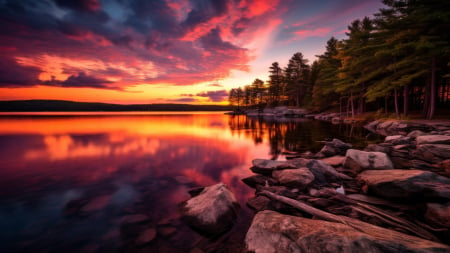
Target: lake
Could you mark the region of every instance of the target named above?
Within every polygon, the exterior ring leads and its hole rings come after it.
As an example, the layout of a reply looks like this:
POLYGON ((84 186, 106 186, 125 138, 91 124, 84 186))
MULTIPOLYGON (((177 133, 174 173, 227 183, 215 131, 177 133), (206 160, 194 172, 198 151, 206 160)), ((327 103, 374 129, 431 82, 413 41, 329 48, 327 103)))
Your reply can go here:
POLYGON ((304 119, 263 119, 225 115, 221 112, 173 113, 32 113, 0 114, 0 240, 3 252, 187 252, 195 248, 208 252, 218 247, 224 252, 240 245, 253 213, 245 205, 247 199, 255 192, 240 180, 254 174, 249 170, 252 159, 259 158, 284 160, 284 151, 319 151, 322 146, 321 141, 337 138, 361 147, 373 139, 363 128, 304 119), (178 204, 189 198, 188 190, 196 187, 211 185, 223 181, 235 194, 242 207, 239 219, 232 232, 221 238, 208 238, 197 234, 179 220, 178 204), (154 241, 145 245, 137 245, 135 241, 143 231, 153 227, 157 233, 154 241))

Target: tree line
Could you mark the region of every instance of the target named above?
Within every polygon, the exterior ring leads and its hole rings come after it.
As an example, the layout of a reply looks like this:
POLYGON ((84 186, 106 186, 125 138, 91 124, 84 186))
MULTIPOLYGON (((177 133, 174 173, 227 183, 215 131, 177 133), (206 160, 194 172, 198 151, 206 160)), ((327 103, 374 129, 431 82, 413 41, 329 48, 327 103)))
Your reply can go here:
POLYGON ((332 107, 340 106, 353 115, 381 108, 386 112, 393 110, 399 118, 402 113, 406 117, 411 109, 417 110, 421 109, 424 117, 431 119, 434 115, 437 106, 449 106, 450 92, 450 1, 440 0, 383 0, 384 7, 371 18, 366 17, 353 21, 348 27, 345 40, 338 40, 332 36, 327 42, 325 52, 310 65, 301 52, 295 53, 290 59, 286 67, 282 68, 277 61, 269 67, 269 79, 265 82, 256 78, 252 84, 230 90, 229 103, 240 108, 260 108, 284 105, 308 108, 317 111, 322 111, 332 107))

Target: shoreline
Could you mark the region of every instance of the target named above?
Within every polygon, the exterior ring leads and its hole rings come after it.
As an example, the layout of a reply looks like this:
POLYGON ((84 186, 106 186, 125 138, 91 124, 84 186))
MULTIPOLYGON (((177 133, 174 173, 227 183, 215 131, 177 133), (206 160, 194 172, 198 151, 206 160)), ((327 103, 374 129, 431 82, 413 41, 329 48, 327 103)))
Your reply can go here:
MULTIPOLYGON (((322 150, 315 154, 296 154, 299 156, 286 161, 255 159, 251 168, 255 175, 241 180, 255 190, 255 195, 247 200, 247 205, 256 212, 243 243, 247 249, 242 252, 260 252, 268 248, 278 249, 301 247, 302 242, 291 238, 294 234, 300 238, 304 232, 276 225, 267 220, 274 220, 306 223, 310 220, 325 227, 330 226, 331 232, 337 226, 352 233, 363 233, 370 239, 362 243, 369 248, 396 243, 413 252, 433 249, 450 250, 449 223, 450 214, 445 212, 450 209, 450 120, 376 120, 364 126, 372 132, 386 136, 385 141, 377 144, 370 144, 363 150, 352 149, 350 144, 335 139, 330 142, 326 142, 322 150), (264 237, 269 231, 283 239, 277 242, 264 237), (379 235, 385 233, 396 233, 397 242, 379 235), (398 193, 398 187, 393 182, 401 181, 408 186, 398 193), (381 180, 392 188, 384 188, 375 183, 381 180), (357 228, 346 225, 354 223, 363 228, 367 227, 375 230, 357 228), (410 238, 421 243, 413 244, 409 243, 410 238), (420 188, 425 182, 429 188, 420 188)), ((353 250, 358 249, 337 239, 325 243, 327 247, 344 247, 353 250)), ((315 241, 308 241, 309 247, 324 247, 319 242, 324 240, 319 233, 315 241)), ((338 232, 332 235, 337 238, 347 238, 338 232)))

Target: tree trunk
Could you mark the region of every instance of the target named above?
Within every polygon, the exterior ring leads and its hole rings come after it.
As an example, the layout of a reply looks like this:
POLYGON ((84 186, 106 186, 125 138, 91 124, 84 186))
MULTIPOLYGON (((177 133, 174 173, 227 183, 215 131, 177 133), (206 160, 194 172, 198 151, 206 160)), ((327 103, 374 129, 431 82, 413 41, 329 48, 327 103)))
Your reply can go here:
POLYGON ((424 118, 427 118, 429 110, 430 100, 430 84, 429 82, 425 85, 423 95, 424 95, 423 106, 422 114, 424 118))
POLYGON ((404 116, 407 116, 409 112, 408 108, 409 102, 409 96, 408 98, 409 89, 408 85, 406 85, 404 86, 403 95, 403 110, 404 116))
POLYGON ((351 108, 352 118, 356 117, 355 116, 355 110, 353 98, 352 94, 352 92, 350 96, 351 108))
POLYGON ((396 87, 394 90, 394 105, 396 114, 396 118, 399 119, 400 117, 398 103, 398 96, 397 92, 398 94, 396 87))
POLYGON ((433 55, 432 59, 431 68, 431 76, 430 95, 430 100, 429 109, 427 117, 428 119, 432 119, 434 115, 436 103, 436 59, 433 55))
POLYGON ((385 110, 384 111, 387 116, 388 112, 388 96, 385 96, 384 99, 384 105, 385 109, 384 107, 385 110))

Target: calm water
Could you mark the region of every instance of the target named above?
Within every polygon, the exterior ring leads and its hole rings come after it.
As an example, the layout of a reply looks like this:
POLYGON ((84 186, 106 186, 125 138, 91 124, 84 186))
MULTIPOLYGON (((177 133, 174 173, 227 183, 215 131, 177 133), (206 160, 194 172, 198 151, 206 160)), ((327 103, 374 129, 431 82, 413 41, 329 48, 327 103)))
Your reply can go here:
POLYGON ((75 113, 69 114, 58 113, 50 115, 42 114, 0 115, 0 243, 3 252, 186 252, 195 247, 208 251, 218 246, 225 251, 231 245, 239 244, 252 213, 245 205, 246 199, 253 195, 253 190, 243 184, 240 179, 252 175, 249 169, 253 158, 283 159, 282 151, 319 151, 322 145, 319 141, 328 140, 334 137, 363 146, 366 140, 367 132, 362 129, 300 119, 277 121, 228 116, 221 113, 164 113, 112 113, 95 114, 75 113), (179 220, 178 204, 189 197, 188 190, 195 187, 211 185, 218 182, 224 182, 232 189, 241 204, 240 218, 232 233, 218 239, 205 238, 191 230, 179 220), (136 245, 136 240, 143 231, 152 227, 158 232, 154 241, 146 245, 136 245), (142 219, 136 223, 131 219, 142 219))

